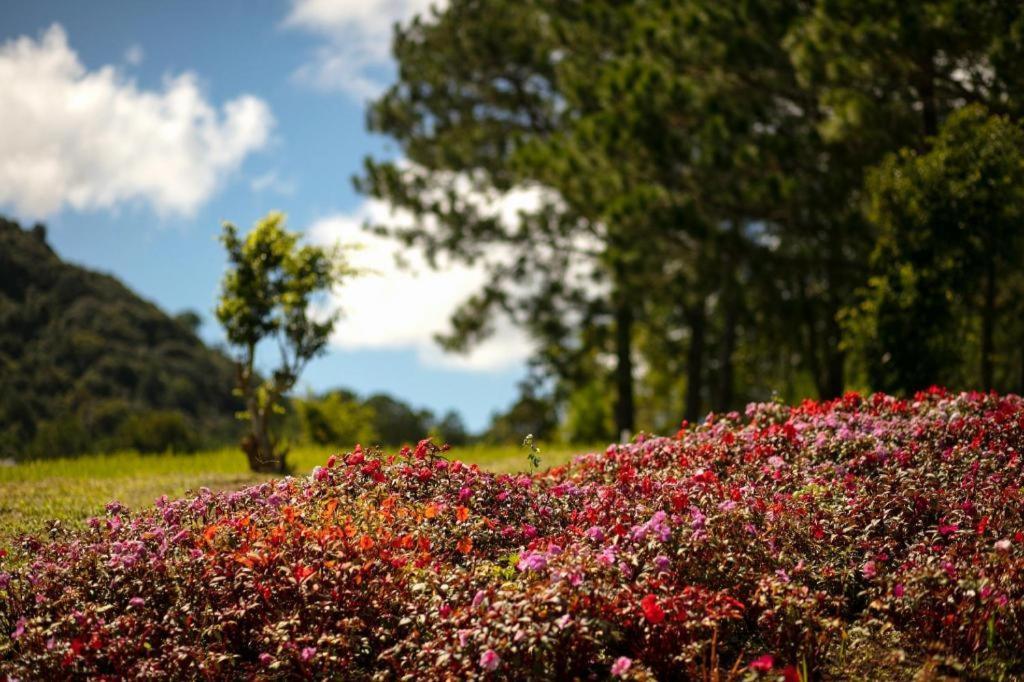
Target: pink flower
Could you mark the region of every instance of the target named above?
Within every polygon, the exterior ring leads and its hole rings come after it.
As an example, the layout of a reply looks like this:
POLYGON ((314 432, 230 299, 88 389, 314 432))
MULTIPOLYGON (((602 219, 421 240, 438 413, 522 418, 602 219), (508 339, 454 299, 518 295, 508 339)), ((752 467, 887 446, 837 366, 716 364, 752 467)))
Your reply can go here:
POLYGON ((894 596, 898 598, 902 598, 905 593, 905 589, 903 584, 895 584, 893 591, 894 596))
POLYGON ((946 523, 944 520, 939 522, 938 531, 941 535, 946 536, 954 534, 958 529, 958 524, 954 523, 946 523))
POLYGON ((760 672, 766 672, 772 670, 774 666, 774 659, 772 655, 768 654, 765 654, 755 659, 749 664, 749 669, 760 672))
POLYGON ((540 553, 527 551, 522 557, 517 564, 517 568, 521 571, 528 571, 526 570, 539 571, 547 567, 547 559, 545 555, 540 553))
POLYGON ((877 574, 876 565, 874 561, 868 561, 862 566, 861 572, 864 578, 869 579, 873 579, 877 574))
POLYGON ((261 665, 267 666, 274 660, 271 654, 264 652, 259 655, 258 659, 261 665))
POLYGON ((305 647, 301 650, 300 657, 303 662, 307 662, 315 656, 317 650, 313 647, 305 647))
POLYGON ((624 677, 632 665, 632 660, 625 656, 621 656, 615 660, 615 661, 611 667, 611 675, 615 677, 624 677))
POLYGON ((145 604, 145 600, 142 598, 137 596, 133 597, 129 600, 129 605, 133 607, 141 607, 145 604))
POLYGON ((491 649, 487 649, 482 655, 480 659, 480 666, 486 670, 491 671, 496 670, 500 663, 500 658, 497 653, 491 649))
POLYGON ((1008 553, 1011 547, 1011 542, 1007 539, 1001 539, 994 543, 995 550, 1001 553, 1008 553))

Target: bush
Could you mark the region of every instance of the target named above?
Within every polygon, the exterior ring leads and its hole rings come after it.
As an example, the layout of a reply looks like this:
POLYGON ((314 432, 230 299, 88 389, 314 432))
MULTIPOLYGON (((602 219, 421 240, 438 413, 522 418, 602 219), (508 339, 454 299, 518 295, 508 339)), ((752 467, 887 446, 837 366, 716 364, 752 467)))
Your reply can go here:
POLYGON ((1006 678, 1024 673, 1024 462, 1024 400, 1014 396, 948 394, 936 388, 906 401, 879 394, 798 405, 754 404, 743 414, 716 415, 672 438, 639 438, 536 476, 493 475, 447 459, 428 442, 389 456, 357 450, 330 460, 306 479, 289 478, 234 492, 200 494, 133 515, 115 503, 83 532, 54 530, 46 540, 25 538, 0 571, 0 674, 34 679, 82 676, 199 678, 495 679, 711 679, 909 679, 922 677, 1006 678))
POLYGON ((123 448, 136 450, 143 453, 153 453, 172 452, 183 453, 194 452, 199 446, 199 436, 186 417, 180 412, 168 410, 157 410, 130 416, 123 422, 117 433, 117 440, 123 448))

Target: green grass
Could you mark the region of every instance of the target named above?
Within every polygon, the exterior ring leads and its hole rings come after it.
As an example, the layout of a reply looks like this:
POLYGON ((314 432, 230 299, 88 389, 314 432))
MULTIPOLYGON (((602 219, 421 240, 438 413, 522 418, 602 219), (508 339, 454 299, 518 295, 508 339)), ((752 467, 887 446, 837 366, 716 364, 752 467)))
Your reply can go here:
MULTIPOLYGON (((55 519, 68 526, 80 525, 87 518, 101 513, 108 502, 115 500, 133 509, 151 505, 161 494, 173 498, 204 486, 214 489, 232 489, 266 480, 269 476, 249 473, 244 455, 235 448, 201 452, 193 455, 143 455, 132 453, 86 456, 79 458, 35 461, 11 467, 0 466, 0 549, 19 534, 44 532, 55 519)), ((506 473, 529 470, 526 451, 523 447, 475 445, 451 450, 448 456, 496 472, 506 473)), ((294 448, 288 457, 297 476, 308 474, 315 465, 322 464, 333 450, 328 447, 308 447, 294 448)), ((572 456, 589 450, 582 446, 541 445, 541 466, 546 468, 567 462, 572 456)))

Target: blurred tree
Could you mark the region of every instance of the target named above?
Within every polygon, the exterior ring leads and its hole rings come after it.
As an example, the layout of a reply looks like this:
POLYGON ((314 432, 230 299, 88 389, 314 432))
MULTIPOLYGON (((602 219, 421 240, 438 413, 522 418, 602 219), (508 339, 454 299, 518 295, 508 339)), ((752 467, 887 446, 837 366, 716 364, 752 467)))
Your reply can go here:
POLYGON ((245 238, 240 238, 234 225, 225 222, 221 239, 229 256, 229 268, 222 281, 217 317, 225 329, 227 338, 238 352, 238 390, 245 400, 246 410, 241 417, 249 421, 249 432, 242 445, 253 471, 285 472, 287 448, 279 448, 279 439, 271 433, 271 416, 282 411, 281 399, 295 384, 306 363, 323 352, 336 320, 336 315, 316 319, 311 314, 314 301, 354 273, 339 250, 298 244, 299 235, 285 230, 283 214, 272 212, 258 222, 245 238), (281 364, 268 379, 261 379, 256 372, 256 352, 260 342, 273 338, 279 347, 281 364))
MULTIPOLYGON (((874 272, 860 306, 850 312, 851 341, 862 347, 872 385, 883 390, 905 393, 936 383, 1010 389, 1017 383, 1007 368, 997 383, 996 337, 1000 308, 1015 305, 1020 270, 1024 259, 1024 131, 1006 117, 992 116, 975 104, 951 114, 924 154, 907 149, 889 157, 871 176, 868 183, 869 215, 879 234, 872 260, 874 272), (960 369, 973 362, 964 355, 976 348, 977 371, 960 369), (976 330, 978 343, 968 341, 976 330)), ((1010 368, 1024 337, 1012 338, 1003 364, 1010 368)))
POLYGON ((386 394, 375 394, 364 400, 365 405, 373 410, 373 428, 382 444, 396 446, 407 444, 414 444, 428 435, 434 420, 433 414, 428 410, 417 410, 405 402, 386 394))
POLYGON ((494 414, 489 427, 481 438, 487 443, 521 443, 525 436, 531 434, 539 441, 549 440, 555 433, 558 423, 557 411, 551 401, 537 394, 531 384, 525 383, 520 386, 520 396, 506 411, 494 414))
POLYGON ((493 316, 504 313, 532 334, 539 346, 534 365, 542 372, 571 382, 577 375, 582 333, 595 326, 605 326, 614 364, 617 425, 624 430, 634 429, 633 380, 633 336, 638 292, 630 290, 629 274, 634 270, 636 243, 607 228, 592 197, 583 200, 566 186, 573 178, 562 173, 557 184, 522 152, 531 142, 552 136, 578 112, 560 89, 558 64, 569 45, 552 29, 549 2, 461 1, 397 29, 393 49, 400 66, 400 80, 371 106, 368 116, 369 128, 397 139, 406 158, 401 162, 367 160, 365 173, 356 182, 361 190, 406 209, 420 219, 413 227, 390 230, 408 243, 420 245, 433 263, 441 256, 486 264, 490 280, 452 317, 452 331, 440 339, 449 350, 463 350, 494 331, 493 316), (492 200, 512 190, 522 193, 517 219, 512 225, 493 209, 492 200))
POLYGON ((461 417, 457 412, 449 411, 436 423, 431 430, 441 442, 453 446, 458 446, 465 445, 469 440, 469 434, 461 417))
POLYGON ((302 442, 344 448, 350 448, 358 443, 369 444, 379 441, 379 437, 374 428, 376 413, 371 406, 360 402, 353 394, 345 391, 331 391, 320 397, 310 396, 303 398, 293 398, 291 404, 297 420, 296 439, 302 442))

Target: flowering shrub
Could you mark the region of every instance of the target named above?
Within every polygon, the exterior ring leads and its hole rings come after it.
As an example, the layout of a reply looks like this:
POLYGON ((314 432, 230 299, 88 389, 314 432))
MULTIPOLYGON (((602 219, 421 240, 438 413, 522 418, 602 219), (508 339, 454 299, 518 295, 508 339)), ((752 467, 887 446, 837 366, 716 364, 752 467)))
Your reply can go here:
POLYGON ((48 539, 27 538, 0 563, 0 676, 35 679, 73 676, 207 678, 341 677, 347 679, 725 679, 912 678, 917 674, 1003 677, 1024 674, 1024 464, 1024 399, 932 389, 906 401, 879 394, 798 405, 759 404, 681 430, 675 438, 639 438, 535 476, 493 475, 450 459, 428 441, 394 455, 356 451, 332 458, 307 479, 285 479, 234 492, 200 494, 133 514, 114 503, 83 532, 54 531, 48 539))

